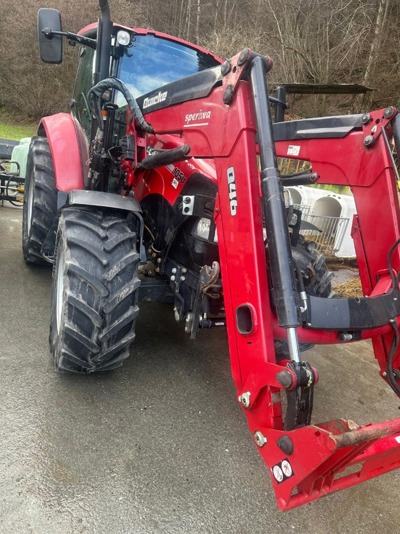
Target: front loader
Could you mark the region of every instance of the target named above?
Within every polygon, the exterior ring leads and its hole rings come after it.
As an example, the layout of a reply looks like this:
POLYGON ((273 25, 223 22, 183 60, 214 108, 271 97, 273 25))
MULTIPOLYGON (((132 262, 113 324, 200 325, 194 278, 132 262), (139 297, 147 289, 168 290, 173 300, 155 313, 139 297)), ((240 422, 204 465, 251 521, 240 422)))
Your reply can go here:
POLYGON ((38 13, 42 60, 60 63, 63 35, 81 47, 81 58, 72 103, 72 113, 43 118, 37 136, 32 142, 28 164, 24 213, 23 250, 27 263, 54 262, 54 277, 50 345, 56 370, 86 373, 117 368, 129 354, 141 300, 171 302, 171 312, 193 340, 200 328, 227 327, 231 367, 238 397, 259 451, 270 473, 279 509, 286 510, 400 467, 400 419, 361 426, 345 418, 318 424, 312 421, 313 395, 319 372, 304 359, 304 351, 312 345, 350 343, 371 338, 382 378, 400 396, 400 310, 399 271, 400 217, 393 146, 400 151, 400 118, 394 107, 363 114, 282 122, 285 101, 269 96, 267 78, 273 61, 246 49, 225 62, 205 50, 168 35, 112 24, 107 1, 101 0, 102 19, 78 33, 63 32, 58 11, 43 9, 38 13), (337 299, 331 294, 330 277, 323 256, 301 234, 301 215, 288 201, 284 186, 319 182, 350 186, 358 209, 352 228, 364 298, 337 299), (277 157, 310 162, 309 170, 287 177, 278 170, 277 157), (274 105, 278 122, 273 123, 270 108, 274 105))

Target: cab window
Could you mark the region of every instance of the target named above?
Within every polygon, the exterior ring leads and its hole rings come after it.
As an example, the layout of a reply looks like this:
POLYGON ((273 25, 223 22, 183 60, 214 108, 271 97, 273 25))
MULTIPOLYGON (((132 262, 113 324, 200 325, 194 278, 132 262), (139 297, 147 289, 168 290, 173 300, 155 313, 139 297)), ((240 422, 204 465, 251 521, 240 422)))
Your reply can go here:
POLYGON ((87 95, 93 84, 94 68, 93 66, 95 53, 93 49, 88 47, 82 47, 80 53, 80 61, 74 88, 73 97, 73 102, 72 111, 74 115, 86 131, 87 135, 89 136, 91 125, 91 114, 89 104, 87 100, 87 95))
POLYGON ((200 71, 220 64, 214 57, 185 45, 163 38, 148 34, 146 35, 136 35, 133 45, 128 49, 127 54, 123 56, 120 67, 119 77, 129 88, 135 98, 152 91, 162 86, 200 71))

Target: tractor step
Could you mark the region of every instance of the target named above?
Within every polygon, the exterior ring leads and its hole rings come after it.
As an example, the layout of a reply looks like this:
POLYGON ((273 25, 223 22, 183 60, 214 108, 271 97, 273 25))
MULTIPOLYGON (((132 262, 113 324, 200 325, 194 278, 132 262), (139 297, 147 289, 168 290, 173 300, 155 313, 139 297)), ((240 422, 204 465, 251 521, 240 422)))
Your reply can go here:
POLYGON ((380 423, 359 426, 352 421, 339 419, 316 425, 308 426, 287 432, 270 429, 257 429, 254 433, 255 439, 265 462, 269 467, 279 509, 283 511, 311 502, 323 496, 355 485, 400 467, 400 418, 380 423))

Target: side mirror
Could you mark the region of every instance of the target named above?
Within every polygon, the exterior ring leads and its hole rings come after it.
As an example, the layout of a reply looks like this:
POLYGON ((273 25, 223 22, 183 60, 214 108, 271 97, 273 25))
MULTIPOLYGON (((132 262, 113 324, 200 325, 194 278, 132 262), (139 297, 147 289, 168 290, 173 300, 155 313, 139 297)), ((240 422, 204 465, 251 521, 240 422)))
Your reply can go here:
POLYGON ((58 10, 49 8, 41 8, 38 12, 38 21, 39 43, 41 60, 46 63, 59 64, 62 62, 63 52, 63 37, 59 34, 62 30, 61 16, 58 10))

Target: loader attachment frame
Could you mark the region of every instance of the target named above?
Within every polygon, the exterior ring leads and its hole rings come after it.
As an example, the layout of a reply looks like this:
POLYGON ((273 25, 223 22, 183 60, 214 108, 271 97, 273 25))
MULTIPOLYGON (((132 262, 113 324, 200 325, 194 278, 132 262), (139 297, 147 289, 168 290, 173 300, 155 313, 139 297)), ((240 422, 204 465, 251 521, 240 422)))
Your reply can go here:
MULTIPOLYGON (((218 232, 218 242, 232 373, 240 402, 260 453, 270 472, 279 509, 284 510, 307 503, 329 493, 351 486, 400 466, 400 419, 360 427, 351 421, 335 420, 318 425, 310 424, 314 387, 318 380, 318 372, 300 358, 299 343, 333 344, 371 338, 382 376, 399 395, 399 285, 400 259, 398 246, 400 235, 400 216, 394 168, 388 139, 399 139, 399 124, 395 107, 369 114, 289 122, 272 125, 266 77, 272 62, 246 49, 222 66, 221 84, 216 83, 204 97, 178 99, 174 105, 166 103, 146 112, 146 120, 151 123, 157 135, 173 134, 191 148, 187 158, 214 158, 217 173, 218 189, 214 216, 218 232), (338 313, 331 299, 308 299, 306 306, 296 285, 284 204, 282 183, 277 166, 277 156, 309 160, 320 182, 351 186, 358 212, 353 223, 353 234, 365 299, 344 301, 338 313), (274 338, 285 338, 289 344, 290 360, 278 361, 274 349, 274 338), (287 394, 288 410, 283 421, 281 394, 287 394), (208 120, 187 122, 187 116, 195 116, 198 111, 208 120), (263 236, 263 226, 267 232, 267 254, 263 236)), ((172 83, 168 88, 168 96, 173 100, 175 87, 172 83)), ((148 135, 146 143, 156 144, 156 136, 148 135)))

